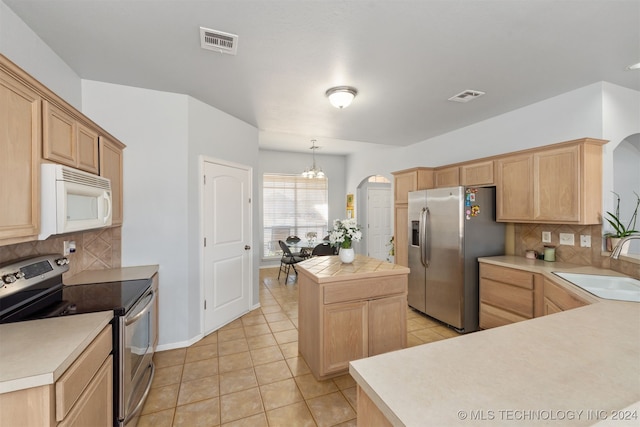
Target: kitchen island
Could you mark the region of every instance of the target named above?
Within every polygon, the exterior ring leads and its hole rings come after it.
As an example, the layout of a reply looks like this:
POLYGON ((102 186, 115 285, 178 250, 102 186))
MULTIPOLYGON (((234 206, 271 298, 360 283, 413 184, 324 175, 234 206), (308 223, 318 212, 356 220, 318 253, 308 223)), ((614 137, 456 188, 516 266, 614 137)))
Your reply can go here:
POLYGON ((343 264, 337 256, 326 256, 314 257, 298 264, 299 308, 299 351, 318 380, 329 378, 347 373, 350 361, 406 347, 406 324, 408 268, 358 254, 352 264, 343 264))
MULTIPOLYGON (((591 298, 590 305, 450 339, 351 362, 350 373, 358 384, 358 425, 420 426, 489 425, 593 425, 605 420, 616 426, 639 424, 640 378, 640 339, 637 331, 640 326, 640 303, 591 298)), ((547 263, 516 257, 483 258, 483 262, 525 269, 551 278, 551 271, 580 271, 585 273, 619 275, 611 270, 547 263)), ((574 286, 555 277, 557 282, 567 287, 574 286)))

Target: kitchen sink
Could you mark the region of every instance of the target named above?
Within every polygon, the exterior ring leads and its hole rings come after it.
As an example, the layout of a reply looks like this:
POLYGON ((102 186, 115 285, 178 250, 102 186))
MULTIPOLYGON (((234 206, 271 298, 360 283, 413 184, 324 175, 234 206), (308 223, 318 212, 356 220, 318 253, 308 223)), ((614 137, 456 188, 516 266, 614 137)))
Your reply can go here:
POLYGON ((626 301, 640 302, 640 281, 629 277, 623 277, 559 272, 552 272, 556 275, 593 294, 601 298, 626 301))

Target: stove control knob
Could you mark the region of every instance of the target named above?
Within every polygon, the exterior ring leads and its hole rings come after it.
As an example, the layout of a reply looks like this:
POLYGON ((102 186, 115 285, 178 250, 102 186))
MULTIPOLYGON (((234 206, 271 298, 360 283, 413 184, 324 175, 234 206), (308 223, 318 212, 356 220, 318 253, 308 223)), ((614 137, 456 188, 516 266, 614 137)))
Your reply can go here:
POLYGON ((21 279, 25 277, 25 273, 21 271, 19 271, 14 274, 14 275, 16 278, 17 279, 21 279))
POLYGON ((55 261, 58 266, 63 266, 69 264, 69 262, 68 258, 64 257, 62 258, 56 259, 55 261))
POLYGON ((2 281, 6 284, 10 284, 15 282, 17 279, 15 275, 16 274, 7 274, 2 277, 2 281))

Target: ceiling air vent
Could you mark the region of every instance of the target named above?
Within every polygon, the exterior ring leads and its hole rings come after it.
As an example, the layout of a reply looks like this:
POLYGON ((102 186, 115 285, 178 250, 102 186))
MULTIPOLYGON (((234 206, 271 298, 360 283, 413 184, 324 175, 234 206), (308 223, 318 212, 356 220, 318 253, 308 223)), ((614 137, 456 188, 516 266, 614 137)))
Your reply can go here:
POLYGON ((238 36, 233 34, 227 33, 221 31, 209 29, 200 26, 200 31, 201 47, 205 49, 233 55, 236 55, 237 51, 238 36))
POLYGON ((450 101, 458 102, 462 102, 464 103, 476 98, 477 98, 485 94, 485 92, 478 91, 474 90, 466 90, 448 99, 450 101))

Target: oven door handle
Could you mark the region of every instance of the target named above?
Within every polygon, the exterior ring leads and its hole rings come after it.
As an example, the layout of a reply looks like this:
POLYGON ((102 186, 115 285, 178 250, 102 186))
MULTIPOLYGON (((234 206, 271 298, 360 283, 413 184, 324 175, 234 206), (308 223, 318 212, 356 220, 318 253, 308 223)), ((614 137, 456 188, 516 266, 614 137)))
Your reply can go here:
POLYGON ((148 382, 145 388, 145 390, 140 400, 137 404, 135 408, 130 412, 123 422, 125 425, 140 411, 148 396, 149 395, 154 376, 155 376, 155 366, 153 362, 148 365, 147 369, 151 369, 150 377, 148 382))
POLYGON ((128 318, 130 317, 125 318, 125 326, 128 326, 134 323, 147 313, 153 306, 154 301, 156 297, 156 293, 155 290, 151 289, 149 295, 151 295, 151 298, 144 308, 138 313, 132 317, 128 318))

